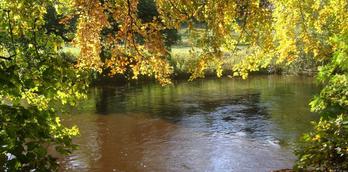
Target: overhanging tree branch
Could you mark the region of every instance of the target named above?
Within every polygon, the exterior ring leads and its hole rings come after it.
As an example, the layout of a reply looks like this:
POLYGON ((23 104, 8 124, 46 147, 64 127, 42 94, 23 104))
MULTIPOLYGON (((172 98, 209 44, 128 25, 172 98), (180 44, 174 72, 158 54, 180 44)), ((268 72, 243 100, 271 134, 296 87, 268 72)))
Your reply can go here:
POLYGON ((15 45, 14 41, 13 30, 10 18, 10 10, 3 10, 7 13, 8 19, 8 24, 9 28, 8 31, 10 35, 12 50, 14 53, 14 54, 9 56, 9 57, 0 56, 1 59, 8 60, 12 60, 12 57, 15 57, 17 55, 15 49, 15 45))
POLYGON ((12 60, 12 56, 13 57, 16 55, 12 55, 8 57, 2 56, 0 56, 0 59, 8 60, 12 60))

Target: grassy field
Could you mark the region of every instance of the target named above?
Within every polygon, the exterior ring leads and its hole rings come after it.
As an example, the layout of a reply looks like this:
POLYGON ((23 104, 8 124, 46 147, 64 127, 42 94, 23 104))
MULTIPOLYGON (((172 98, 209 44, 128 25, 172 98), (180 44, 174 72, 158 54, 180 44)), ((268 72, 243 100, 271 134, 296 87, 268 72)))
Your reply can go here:
MULTIPOLYGON (((184 72, 189 70, 184 67, 186 66, 198 58, 197 56, 193 56, 190 52, 192 50, 192 46, 194 46, 194 43, 196 39, 200 39, 201 37, 204 33, 204 29, 198 28, 195 29, 191 31, 187 29, 181 29, 179 30, 179 34, 181 38, 181 41, 176 45, 172 46, 171 51, 171 59, 174 64, 178 64, 178 66, 182 67, 182 69, 178 68, 176 69, 184 72)), ((223 53, 222 61, 224 65, 223 64, 223 69, 226 70, 231 70, 233 65, 239 63, 247 54, 251 54, 248 52, 247 45, 241 45, 237 47, 238 51, 230 50, 229 50, 225 48, 221 48, 221 49, 223 53)), ((197 48, 193 48, 193 49, 198 55, 201 51, 201 50, 197 48)), ((233 35, 237 39, 238 39, 238 35, 233 35)))
MULTIPOLYGON (((173 46, 171 50, 171 62, 175 69, 175 72, 181 73, 185 73, 189 72, 190 66, 191 63, 195 61, 200 57, 196 56, 195 55, 196 54, 198 54, 202 51, 199 49, 194 49, 194 51, 194 56, 191 52, 192 48, 191 47, 179 46, 173 46)), ((232 54, 232 51, 222 50, 224 55, 223 55, 222 59, 223 65, 223 70, 228 71, 232 69, 233 65, 239 63, 247 53, 247 51, 245 50, 240 51, 237 53, 232 54)), ((207 70, 211 71, 214 70, 212 66, 211 68, 207 70)), ((243 49, 243 47, 240 48, 243 49)))
POLYGON ((75 56, 75 57, 79 55, 80 51, 80 49, 78 48, 73 47, 69 46, 67 46, 63 48, 62 51, 62 52, 69 53, 70 53, 75 56))

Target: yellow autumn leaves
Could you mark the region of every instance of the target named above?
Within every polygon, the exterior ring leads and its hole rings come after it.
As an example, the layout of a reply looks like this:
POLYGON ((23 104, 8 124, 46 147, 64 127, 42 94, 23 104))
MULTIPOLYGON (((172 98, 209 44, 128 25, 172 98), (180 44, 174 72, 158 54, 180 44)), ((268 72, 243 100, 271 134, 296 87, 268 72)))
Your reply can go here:
POLYGON ((221 48, 224 47, 230 54, 229 58, 242 58, 237 57, 238 46, 244 45, 242 49, 247 48, 249 53, 242 57, 243 60, 231 67, 235 75, 245 78, 250 71, 256 71, 267 66, 272 62, 279 64, 289 64, 301 57, 310 56, 320 61, 328 57, 333 52, 330 39, 333 36, 347 30, 347 0, 306 0, 302 1, 294 0, 283 1, 279 0, 266 1, 248 0, 186 1, 187 0, 171 1, 157 0, 156 3, 159 16, 153 18, 152 22, 143 22, 137 14, 137 6, 140 0, 126 0, 106 1, 102 4, 98 1, 79 0, 76 4, 83 11, 80 16, 76 40, 81 50, 78 66, 90 68, 100 71, 104 68, 108 68, 112 75, 131 70, 135 79, 140 74, 155 76, 162 84, 168 83, 172 70, 166 58, 170 55, 163 43, 162 30, 179 28, 181 24, 187 23, 190 29, 194 29, 191 23, 202 23, 204 32, 200 37, 199 44, 191 45, 202 50, 202 54, 195 67, 191 70, 193 74, 191 78, 202 77, 209 62, 216 65, 217 75, 221 77, 221 63, 217 63, 221 57, 221 48), (118 23, 118 28, 114 28, 114 34, 101 35, 101 31, 105 28, 110 28, 110 18, 118 23), (101 61, 100 55, 102 47, 111 50, 112 54, 101 61))

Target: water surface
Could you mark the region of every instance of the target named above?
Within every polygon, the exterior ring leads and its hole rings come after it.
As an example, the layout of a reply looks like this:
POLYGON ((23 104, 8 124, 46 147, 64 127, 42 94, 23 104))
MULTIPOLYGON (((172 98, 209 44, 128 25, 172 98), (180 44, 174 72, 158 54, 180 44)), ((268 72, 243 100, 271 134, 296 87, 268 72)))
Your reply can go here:
POLYGON ((111 86, 95 87, 91 91, 89 100, 82 104, 82 110, 63 117, 66 124, 77 124, 80 129, 81 136, 74 140, 81 148, 63 160, 64 168, 68 171, 106 171, 130 172, 139 171, 195 171, 199 172, 204 171, 210 172, 231 171, 239 172, 269 171, 282 168, 291 168, 295 159, 293 153, 293 144, 300 135, 310 127, 309 121, 317 119, 318 116, 309 112, 308 102, 317 90, 312 78, 303 77, 275 76, 263 76, 261 77, 253 77, 248 80, 230 79, 223 79, 199 80, 191 82, 178 82, 171 86, 162 87, 157 84, 140 84, 121 86, 111 86))

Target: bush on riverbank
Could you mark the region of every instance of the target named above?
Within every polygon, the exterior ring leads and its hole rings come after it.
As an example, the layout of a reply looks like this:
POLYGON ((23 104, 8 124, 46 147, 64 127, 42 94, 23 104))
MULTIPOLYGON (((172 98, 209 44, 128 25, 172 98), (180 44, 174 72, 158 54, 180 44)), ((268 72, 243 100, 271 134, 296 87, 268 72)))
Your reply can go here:
POLYGON ((324 86, 319 95, 310 103, 312 111, 321 113, 323 117, 321 119, 318 123, 314 123, 315 126, 313 131, 303 136, 301 144, 298 147, 296 153, 299 158, 296 165, 297 169, 312 169, 318 171, 348 171, 348 117, 347 119, 348 111, 348 48, 348 32, 333 38, 333 44, 335 47, 335 51, 329 62, 321 67, 318 74, 318 79, 324 86), (334 114, 341 114, 337 116, 334 114))
POLYGON ((299 145, 299 149, 295 152, 300 158, 297 162, 296 168, 301 169, 312 169, 316 171, 343 171, 348 170, 348 122, 346 117, 341 114, 338 118, 329 120, 321 119, 318 123, 314 123, 314 131, 304 135, 302 139, 302 143, 299 145))

